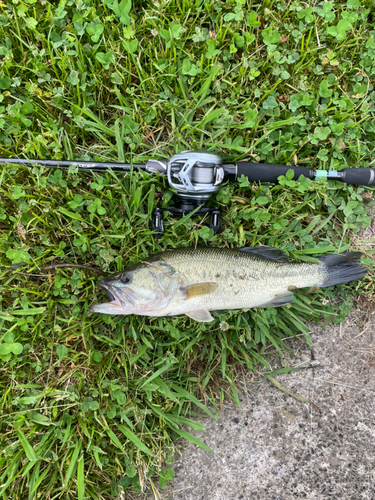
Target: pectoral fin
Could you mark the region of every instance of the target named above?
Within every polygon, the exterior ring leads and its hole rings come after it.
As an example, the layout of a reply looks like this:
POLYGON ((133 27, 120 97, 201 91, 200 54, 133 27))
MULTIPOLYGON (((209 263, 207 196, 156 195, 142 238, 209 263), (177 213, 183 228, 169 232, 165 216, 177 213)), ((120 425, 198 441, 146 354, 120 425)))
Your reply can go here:
POLYGON ((185 299, 190 299, 197 296, 209 294, 217 290, 218 286, 218 284, 213 282, 208 282, 206 283, 200 283, 187 286, 188 287, 181 288, 181 292, 185 295, 185 299))
POLYGON ((294 300, 294 294, 290 291, 287 292, 275 295, 272 299, 260 305, 254 306, 257 308, 265 308, 269 306, 272 306, 277 307, 286 305, 294 300))
POLYGON ((196 311, 186 312, 185 314, 189 317, 193 319, 198 322, 210 322, 214 320, 214 319, 208 310, 198 310, 196 311))

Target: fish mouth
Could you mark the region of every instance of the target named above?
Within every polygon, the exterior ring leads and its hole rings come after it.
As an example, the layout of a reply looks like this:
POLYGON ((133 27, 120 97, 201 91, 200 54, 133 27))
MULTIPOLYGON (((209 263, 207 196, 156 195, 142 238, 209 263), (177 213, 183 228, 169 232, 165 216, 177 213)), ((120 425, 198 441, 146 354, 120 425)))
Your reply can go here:
POLYGON ((91 312, 98 312, 108 314, 128 314, 129 306, 133 306, 134 302, 132 294, 127 290, 125 291, 122 287, 121 292, 103 280, 98 283, 99 288, 101 288, 105 293, 110 301, 111 302, 96 304, 91 306, 90 309, 91 312))
POLYGON ((127 287, 122 287, 120 291, 115 288, 111 284, 107 283, 104 280, 98 283, 98 285, 106 294, 109 299, 113 302, 115 302, 119 305, 125 306, 129 304, 134 305, 134 299, 133 295, 127 287))
POLYGON ((112 293, 111 288, 107 285, 100 283, 97 285, 105 292, 107 296, 110 300, 111 301, 115 301, 117 300, 115 295, 112 293))

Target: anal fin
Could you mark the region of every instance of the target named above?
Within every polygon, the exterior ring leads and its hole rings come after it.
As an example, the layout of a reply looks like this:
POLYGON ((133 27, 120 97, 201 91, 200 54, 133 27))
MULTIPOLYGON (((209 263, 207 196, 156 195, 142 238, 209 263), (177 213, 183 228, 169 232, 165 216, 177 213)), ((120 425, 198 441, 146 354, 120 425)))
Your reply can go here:
POLYGON ((214 319, 208 310, 199 310, 195 311, 187 312, 185 314, 192 319, 193 319, 198 322, 210 322, 214 320, 214 319))
POLYGON ((260 305, 254 306, 257 308, 265 308, 271 306, 278 307, 286 305, 293 301, 295 297, 293 293, 291 291, 287 291, 287 292, 275 295, 272 299, 260 305))

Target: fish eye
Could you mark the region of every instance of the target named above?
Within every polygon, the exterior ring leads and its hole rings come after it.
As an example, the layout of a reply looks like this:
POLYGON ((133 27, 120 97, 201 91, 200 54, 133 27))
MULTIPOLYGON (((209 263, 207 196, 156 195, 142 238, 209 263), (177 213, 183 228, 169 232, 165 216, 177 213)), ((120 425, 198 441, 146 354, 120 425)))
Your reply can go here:
POLYGON ((131 279, 128 274, 123 274, 120 279, 121 282, 125 284, 129 283, 131 280, 131 279))

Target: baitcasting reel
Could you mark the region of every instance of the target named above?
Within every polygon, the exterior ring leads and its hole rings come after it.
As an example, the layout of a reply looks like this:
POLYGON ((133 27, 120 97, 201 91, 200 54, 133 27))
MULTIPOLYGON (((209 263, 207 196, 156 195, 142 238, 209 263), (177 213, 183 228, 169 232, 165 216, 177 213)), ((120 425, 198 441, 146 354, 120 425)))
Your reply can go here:
POLYGON ((215 233, 221 231, 221 214, 218 208, 210 208, 205 206, 206 202, 219 190, 222 183, 225 178, 225 172, 222 158, 215 154, 202 151, 186 151, 181 153, 174 155, 168 163, 166 169, 169 186, 175 195, 175 206, 163 209, 155 209, 152 216, 152 229, 158 233, 163 233, 164 229, 163 222, 163 212, 169 212, 177 217, 181 217, 194 211, 194 215, 200 216, 210 213, 209 227, 213 229, 215 233))

